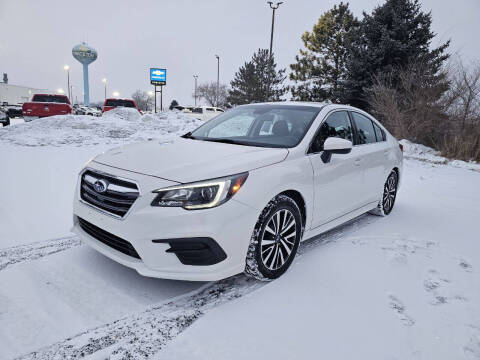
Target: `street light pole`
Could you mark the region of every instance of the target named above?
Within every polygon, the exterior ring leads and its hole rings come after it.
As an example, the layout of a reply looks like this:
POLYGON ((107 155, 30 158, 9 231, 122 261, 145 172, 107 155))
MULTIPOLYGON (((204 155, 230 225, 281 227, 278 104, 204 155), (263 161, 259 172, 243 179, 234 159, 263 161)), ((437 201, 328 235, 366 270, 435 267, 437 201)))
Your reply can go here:
POLYGON ((219 61, 220 57, 217 55, 214 56, 217 58, 217 80, 216 97, 216 107, 218 107, 219 90, 219 61))
POLYGON ((70 88, 69 71, 70 68, 69 65, 65 65, 63 69, 67 71, 67 89, 68 97, 71 103, 72 100, 71 97, 70 88))
POLYGON ((105 78, 103 78, 102 81, 104 84, 104 95, 106 101, 107 91, 107 79, 105 78))
POLYGON ((194 96, 195 108, 197 105, 197 83, 198 75, 193 75, 193 76, 195 80, 195 85, 194 96))
POLYGON ((268 5, 269 3, 271 10, 272 8, 272 19, 271 30, 270 49, 270 56, 272 56, 272 52, 273 38, 274 28, 275 12, 283 2, 277 2, 274 6, 273 3, 274 2, 268 1, 268 5))

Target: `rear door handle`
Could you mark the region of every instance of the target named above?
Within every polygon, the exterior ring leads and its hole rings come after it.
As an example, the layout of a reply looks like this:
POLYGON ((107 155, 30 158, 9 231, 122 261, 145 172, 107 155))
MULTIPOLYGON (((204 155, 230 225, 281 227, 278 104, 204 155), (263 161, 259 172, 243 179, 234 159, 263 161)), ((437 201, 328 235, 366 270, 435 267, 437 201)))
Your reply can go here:
POLYGON ((360 166, 362 161, 362 159, 360 158, 356 158, 354 161, 355 166, 360 166))

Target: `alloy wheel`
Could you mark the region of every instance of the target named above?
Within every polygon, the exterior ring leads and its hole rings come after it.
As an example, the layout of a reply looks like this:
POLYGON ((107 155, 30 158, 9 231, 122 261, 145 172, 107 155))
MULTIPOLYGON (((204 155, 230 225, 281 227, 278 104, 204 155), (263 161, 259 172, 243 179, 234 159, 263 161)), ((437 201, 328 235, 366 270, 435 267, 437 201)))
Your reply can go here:
POLYGON ((265 267, 270 270, 276 270, 283 266, 289 258, 296 243, 297 229, 297 224, 294 216, 290 210, 286 209, 280 209, 271 216, 266 225, 263 232, 260 245, 261 255, 261 259, 265 267))
POLYGON ((382 202, 383 209, 386 214, 390 213, 393 207, 395 201, 397 189, 397 176, 395 172, 392 172, 388 178, 385 184, 384 188, 384 192, 382 202))

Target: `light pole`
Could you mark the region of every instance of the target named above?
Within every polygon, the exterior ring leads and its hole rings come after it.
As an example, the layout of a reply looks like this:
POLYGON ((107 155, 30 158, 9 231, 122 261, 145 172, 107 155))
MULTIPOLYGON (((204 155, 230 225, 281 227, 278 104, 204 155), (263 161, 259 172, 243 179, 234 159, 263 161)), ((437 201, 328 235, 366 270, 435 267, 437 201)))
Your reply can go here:
POLYGON ((217 59, 217 80, 216 97, 216 107, 218 107, 219 88, 219 59, 220 59, 219 55, 215 55, 215 56, 217 59))
POLYGON ((107 91, 107 79, 105 78, 103 78, 102 81, 104 84, 104 95, 106 101, 107 91))
POLYGON ((147 103, 146 110, 149 110, 149 107, 151 103, 150 102, 154 95, 154 92, 153 91, 149 91, 147 92, 149 99, 148 97, 147 103))
POLYGON ((64 65, 64 69, 67 73, 67 87, 68 97, 70 101, 72 101, 71 97, 70 88, 69 71, 70 69, 69 65, 64 65))
POLYGON ((272 52, 273 38, 274 28, 275 12, 283 2, 277 2, 274 6, 273 3, 274 2, 268 1, 268 5, 269 3, 271 10, 272 8, 272 21, 271 30, 270 49, 270 56, 272 56, 272 52))
POLYGON ((197 83, 198 75, 193 75, 195 83, 194 93, 194 97, 195 107, 197 106, 197 83))

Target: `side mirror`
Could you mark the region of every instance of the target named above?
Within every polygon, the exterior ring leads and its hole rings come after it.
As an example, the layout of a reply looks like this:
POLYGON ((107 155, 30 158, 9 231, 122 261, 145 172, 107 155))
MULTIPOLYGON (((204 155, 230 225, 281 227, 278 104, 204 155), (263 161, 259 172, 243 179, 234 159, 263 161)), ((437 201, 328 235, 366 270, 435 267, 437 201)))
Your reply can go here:
POLYGON ((340 138, 334 137, 330 137, 325 140, 323 148, 323 152, 321 156, 323 162, 326 163, 330 162, 332 154, 347 154, 351 152, 352 146, 352 142, 348 140, 340 138))

